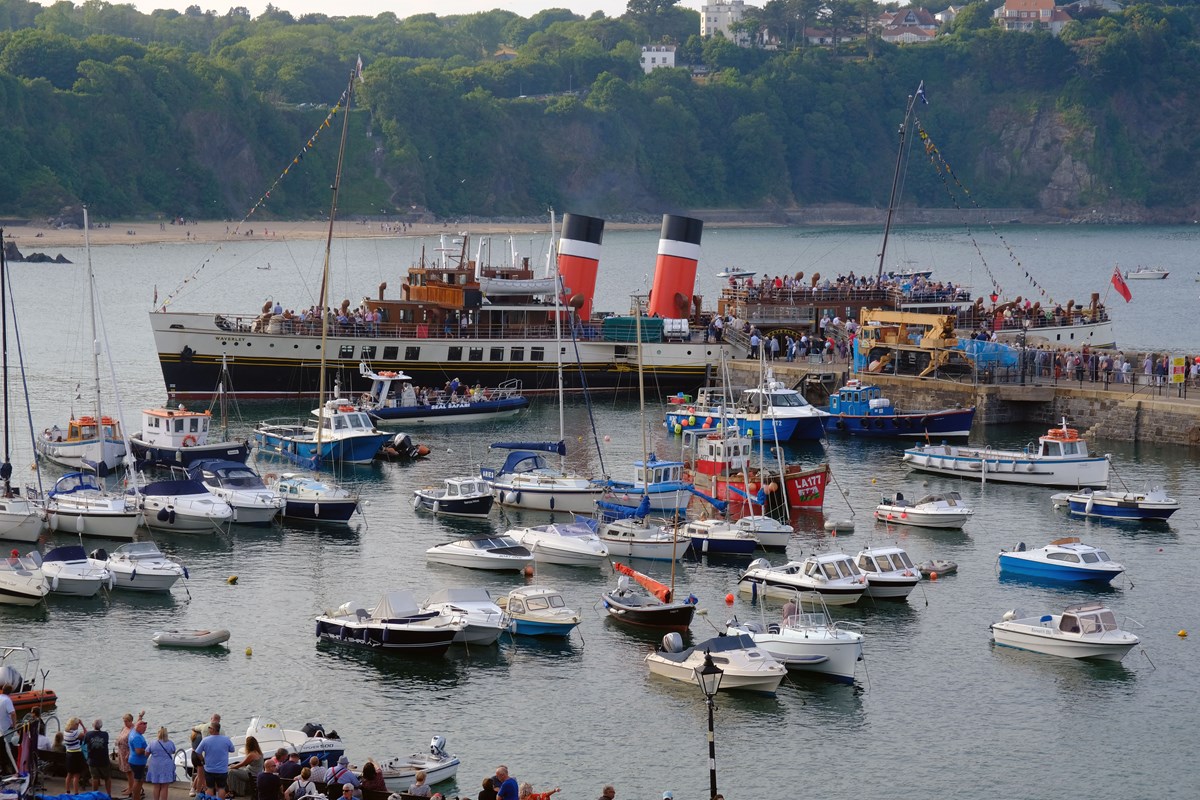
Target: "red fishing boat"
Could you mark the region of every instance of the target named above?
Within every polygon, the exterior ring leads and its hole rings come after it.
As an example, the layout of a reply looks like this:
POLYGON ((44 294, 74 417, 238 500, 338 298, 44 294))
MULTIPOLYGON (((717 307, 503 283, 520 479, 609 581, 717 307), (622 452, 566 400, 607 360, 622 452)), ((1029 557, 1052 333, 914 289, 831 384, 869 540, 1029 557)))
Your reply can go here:
POLYGON ((685 460, 689 465, 687 478, 699 489, 719 499, 735 504, 748 502, 747 496, 772 512, 789 512, 802 509, 820 509, 823 505, 826 484, 830 475, 829 465, 825 462, 812 467, 797 465, 783 465, 781 479, 779 467, 751 467, 752 441, 731 426, 717 429, 687 430, 683 431, 685 460))

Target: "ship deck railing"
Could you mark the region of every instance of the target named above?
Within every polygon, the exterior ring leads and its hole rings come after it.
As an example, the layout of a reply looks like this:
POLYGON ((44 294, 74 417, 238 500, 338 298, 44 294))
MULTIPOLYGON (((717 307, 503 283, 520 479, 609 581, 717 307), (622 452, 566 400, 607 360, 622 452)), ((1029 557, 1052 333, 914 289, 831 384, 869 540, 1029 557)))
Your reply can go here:
MULTIPOLYGON (((510 324, 506 325, 436 325, 425 323, 415 323, 343 324, 332 322, 328 328, 328 336, 340 339, 406 339, 468 340, 524 339, 554 342, 556 336, 555 325, 510 324)), ((263 327, 258 317, 222 316, 218 316, 217 327, 232 333, 264 333, 272 335, 319 336, 321 332, 321 321, 280 320, 263 327)), ((605 341, 600 323, 582 323, 574 326, 574 339, 581 341, 605 341)), ((561 331, 563 343, 570 343, 572 336, 571 325, 563 324, 561 331)))

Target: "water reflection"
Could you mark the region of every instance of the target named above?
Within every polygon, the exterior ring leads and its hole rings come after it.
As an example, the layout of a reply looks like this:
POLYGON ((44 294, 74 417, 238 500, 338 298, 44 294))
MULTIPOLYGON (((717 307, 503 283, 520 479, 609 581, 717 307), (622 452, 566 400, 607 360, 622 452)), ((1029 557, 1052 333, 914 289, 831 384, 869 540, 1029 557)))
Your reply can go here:
POLYGON ((317 639, 316 647, 322 664, 343 671, 353 671, 359 673, 363 678, 379 680, 385 685, 400 685, 409 691, 418 689, 439 690, 451 688, 468 675, 459 662, 448 655, 403 655, 383 653, 317 639))

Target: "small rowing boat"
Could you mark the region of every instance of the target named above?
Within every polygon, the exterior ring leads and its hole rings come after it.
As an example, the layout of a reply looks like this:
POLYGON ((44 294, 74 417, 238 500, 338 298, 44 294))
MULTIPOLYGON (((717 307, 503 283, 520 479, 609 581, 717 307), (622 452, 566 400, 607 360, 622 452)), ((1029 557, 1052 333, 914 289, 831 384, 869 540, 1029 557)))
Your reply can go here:
POLYGON ((156 631, 151 638, 156 646, 163 647, 205 648, 218 645, 227 641, 230 637, 230 631, 223 629, 218 630, 172 630, 156 631))

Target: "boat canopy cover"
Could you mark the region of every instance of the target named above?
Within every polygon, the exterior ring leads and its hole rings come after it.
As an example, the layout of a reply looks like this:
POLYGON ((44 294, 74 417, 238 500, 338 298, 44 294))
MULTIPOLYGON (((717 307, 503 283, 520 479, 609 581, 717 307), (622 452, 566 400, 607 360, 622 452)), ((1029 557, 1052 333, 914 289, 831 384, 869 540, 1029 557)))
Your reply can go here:
POLYGON ((260 477, 252 468, 241 462, 216 459, 204 459, 193 462, 188 468, 187 474, 194 481, 203 481, 205 472, 211 473, 221 480, 223 485, 233 488, 260 488, 264 485, 260 477))
MULTIPOLYGON (((603 512, 603 516, 608 520, 632 518, 643 519, 650 513, 650 500, 648 495, 644 495, 636 508, 604 501, 596 501, 596 507, 603 512)), ((576 521, 584 519, 577 516, 576 521)))
MULTIPOLYGON (((698 490, 693 486, 689 485, 688 490, 695 496, 711 504, 719 513, 725 513, 728 508, 728 502, 708 495, 698 490)), ((755 498, 754 501, 761 505, 765 505, 766 494, 760 489, 760 495, 761 499, 755 498)), ((729 484, 727 488, 749 499, 747 495, 736 488, 733 484, 729 484)))
POLYGON ((412 593, 406 590, 388 590, 381 597, 371 614, 372 618, 379 620, 387 620, 411 617, 420 614, 420 609, 412 593))
POLYGON ((161 558, 164 556, 155 543, 146 541, 141 542, 133 542, 122 545, 118 547, 113 551, 112 556, 116 557, 125 556, 133 559, 144 558, 161 558))
POLYGON ((685 662, 693 652, 706 652, 714 653, 748 649, 754 649, 756 645, 753 639, 747 634, 741 634, 734 636, 718 636, 705 641, 677 653, 666 652, 660 649, 656 655, 677 662, 685 662))
POLYGON ((517 450, 509 454, 498 474, 515 474, 525 472, 531 472, 550 469, 550 467, 542 456, 528 451, 517 450))
POLYGON ((426 605, 445 603, 455 604, 462 603, 495 603, 487 589, 480 587, 453 587, 451 588, 444 588, 436 591, 427 598, 426 605))
POLYGON ((58 479, 50 493, 51 496, 68 494, 80 491, 100 491, 99 483, 93 475, 84 473, 76 472, 66 474, 58 479))
MULTIPOLYGON (((206 487, 198 481, 192 480, 169 480, 152 482, 141 488, 140 493, 147 496, 165 496, 198 495, 208 494, 206 487)), ((131 488, 130 493, 134 493, 131 488)))
POLYGON ((79 545, 68 545, 54 548, 43 554, 41 558, 43 563, 50 562, 64 562, 86 560, 87 556, 85 549, 79 545))
POLYGON ((554 453, 562 456, 566 456, 566 450, 565 441, 561 440, 557 442, 499 442, 488 445, 492 449, 499 449, 532 451, 554 453))

